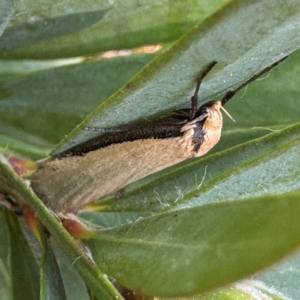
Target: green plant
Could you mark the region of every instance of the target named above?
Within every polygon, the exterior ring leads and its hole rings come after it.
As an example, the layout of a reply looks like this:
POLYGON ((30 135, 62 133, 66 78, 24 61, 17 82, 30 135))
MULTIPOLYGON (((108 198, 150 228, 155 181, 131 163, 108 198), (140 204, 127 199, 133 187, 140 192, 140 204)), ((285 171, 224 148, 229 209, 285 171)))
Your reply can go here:
MULTIPOLYGON (((154 296, 179 297, 196 295, 197 299, 236 299, 245 295, 244 285, 276 299, 284 298, 266 286, 273 286, 293 299, 299 298, 296 268, 299 264, 297 254, 276 267, 254 277, 267 285, 244 282, 206 294, 202 293, 245 277, 278 260, 299 246, 299 141, 298 80, 300 52, 296 51, 283 63, 262 80, 251 84, 247 90, 240 91, 226 108, 237 122, 225 120, 223 136, 218 145, 204 158, 184 162, 131 184, 120 193, 108 196, 78 214, 82 224, 71 216, 63 225, 45 207, 23 180, 15 174, 2 155, 0 167, 0 192, 21 203, 25 203, 35 212, 24 210, 25 219, 39 241, 38 246, 21 218, 6 208, 0 210, 0 287, 2 299, 87 299, 91 298, 110 299, 121 297, 104 272, 128 288, 154 296), (65 227, 90 248, 97 267, 88 257, 85 250, 70 236, 65 227), (40 224, 50 232, 51 240, 40 224), (111 229, 93 229, 96 225, 111 229), (280 283, 283 273, 286 285, 280 283)), ((101 2, 50 2, 43 5, 29 1, 20 3, 4 2, 0 24, 0 47, 1 113, 0 144, 2 154, 36 160, 63 150, 93 135, 82 129, 87 125, 110 127, 137 123, 143 118, 152 119, 189 104, 189 96, 194 86, 195 78, 207 63, 215 59, 219 62, 200 90, 201 102, 211 99, 244 81, 267 66, 299 48, 299 1, 279 1, 193 1, 141 4, 134 1, 114 2, 109 5, 101 2), (100 60, 91 55, 110 50, 128 49, 159 42, 166 49, 157 54, 139 54, 100 60)))

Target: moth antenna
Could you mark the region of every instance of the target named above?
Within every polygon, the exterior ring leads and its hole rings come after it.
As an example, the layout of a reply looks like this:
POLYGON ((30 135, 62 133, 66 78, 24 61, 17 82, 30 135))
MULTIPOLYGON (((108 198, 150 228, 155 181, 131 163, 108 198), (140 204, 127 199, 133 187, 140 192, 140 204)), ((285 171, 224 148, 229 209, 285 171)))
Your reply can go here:
POLYGON ((265 73, 269 71, 273 68, 275 67, 287 58, 289 56, 287 56, 277 61, 264 69, 260 72, 254 75, 249 79, 246 81, 241 85, 234 90, 229 90, 224 96, 221 101, 222 105, 224 106, 237 92, 249 84, 254 81, 265 73))
POLYGON ((236 122, 226 109, 222 106, 220 106, 220 107, 225 114, 234 122, 236 122))
POLYGON ((84 130, 91 131, 101 132, 108 133, 120 132, 124 131, 124 129, 116 128, 107 128, 91 127, 85 127, 84 130))
POLYGON ((191 108, 190 117, 189 115, 190 120, 194 119, 198 109, 198 94, 200 87, 201 84, 203 80, 206 76, 217 63, 217 61, 212 61, 206 68, 197 80, 197 82, 194 94, 191 98, 191 108))

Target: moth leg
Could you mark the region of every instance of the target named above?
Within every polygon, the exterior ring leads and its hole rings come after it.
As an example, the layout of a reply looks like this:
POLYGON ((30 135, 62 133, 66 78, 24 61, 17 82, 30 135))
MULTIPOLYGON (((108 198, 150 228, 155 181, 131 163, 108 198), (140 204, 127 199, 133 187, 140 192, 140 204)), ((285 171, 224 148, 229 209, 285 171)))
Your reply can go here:
POLYGON ((289 56, 287 56, 283 58, 264 69, 260 72, 254 75, 249 79, 237 88, 234 90, 229 90, 223 97, 221 101, 223 107, 239 90, 240 90, 264 74, 269 71, 287 58, 289 56))

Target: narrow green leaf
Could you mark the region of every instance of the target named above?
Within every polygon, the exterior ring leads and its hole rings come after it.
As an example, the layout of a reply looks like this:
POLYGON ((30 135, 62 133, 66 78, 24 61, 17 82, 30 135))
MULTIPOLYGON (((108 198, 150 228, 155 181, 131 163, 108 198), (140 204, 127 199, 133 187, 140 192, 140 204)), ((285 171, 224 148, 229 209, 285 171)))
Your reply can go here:
POLYGON ((228 0, 198 1, 188 0, 184 2, 178 1, 163 1, 157 0, 149 2, 144 2, 115 0, 111 2, 103 1, 72 1, 71 6, 65 1, 44 1, 43 6, 32 0, 17 2, 17 11, 12 26, 4 32, 0 48, 0 56, 7 58, 48 58, 71 57, 90 54, 115 49, 129 49, 139 46, 173 41, 183 34, 196 23, 232 1, 228 0), (107 15, 102 18, 105 11, 107 15))
POLYGON ((299 286, 300 275, 298 271, 300 267, 300 251, 298 251, 293 255, 289 256, 279 263, 257 274, 253 278, 254 280, 258 280, 262 282, 269 287, 273 287, 277 290, 291 299, 299 299, 300 295, 299 286))
MULTIPOLYGON (((90 112, 124 84, 154 56, 141 54, 128 57, 122 57, 98 61, 86 62, 76 65, 29 73, 25 76, 18 78, 8 76, 2 83, 0 90, 0 145, 8 155, 13 151, 27 157, 38 158, 45 157, 53 146, 57 143, 69 132, 90 112)), ((24 69, 29 67, 24 63, 24 69)), ((11 62, 14 67, 16 62, 11 62)))
POLYGON ((103 213, 87 211, 80 211, 79 215, 82 221, 88 225, 96 225, 108 228, 109 227, 116 227, 120 226, 124 224, 131 224, 140 218, 144 218, 150 216, 151 214, 150 212, 146 212, 146 210, 144 213, 138 212, 121 212, 123 211, 115 212, 107 212, 103 213))
POLYGON ((285 295, 276 290, 272 285, 270 286, 265 285, 263 282, 255 280, 244 280, 239 282, 238 282, 233 285, 224 287, 198 296, 194 296, 186 298, 161 298, 161 300, 238 300, 253 300, 258 299, 281 300, 290 299, 285 295))
POLYGON ((63 283, 58 265, 55 257, 49 244, 49 242, 45 236, 43 237, 42 250, 41 273, 41 283, 40 300, 65 300, 66 296, 63 283))
POLYGON ((75 266, 77 261, 74 260, 72 264, 70 264, 69 258, 57 244, 52 238, 51 240, 51 247, 56 257, 59 262, 59 267, 61 276, 63 280, 66 294, 68 300, 91 300, 88 291, 86 284, 82 277, 77 273, 75 266))
POLYGON ((0 259, 0 287, 1 299, 4 300, 11 300, 11 293, 10 280, 10 276, 9 272, 4 263, 2 259, 0 259))
MULTIPOLYGON (((0 291, 1 299, 6 300, 10 300, 11 298, 11 281, 10 276, 9 261, 10 241, 9 237, 9 233, 6 220, 4 213, 4 208, 0 208, 0 263, 0 291)), ((0 198, 1 200, 1 196, 0 194, 0 198)))
POLYGON ((257 198, 251 198, 243 201, 223 202, 171 212, 152 217, 115 229, 100 231, 95 231, 93 237, 84 241, 92 250, 94 259, 108 275, 112 276, 125 286, 134 290, 138 290, 149 295, 164 296, 175 296, 197 294, 249 275, 273 263, 300 245, 300 238, 299 234, 300 226, 299 215, 300 211, 299 192, 282 196, 268 196, 257 198))
POLYGON ((1 45, 2 55, 9 56, 4 54, 19 48, 20 46, 25 47, 40 42, 51 41, 55 38, 58 38, 62 36, 66 36, 92 26, 103 18, 107 11, 108 10, 96 10, 94 11, 87 11, 79 13, 63 15, 64 16, 57 16, 53 18, 44 18, 41 20, 36 20, 26 24, 26 27, 24 24, 7 28, 1 38, 1 45))
POLYGON ((37 262, 29 245, 21 229, 15 216, 6 210, 5 214, 9 230, 10 236, 10 268, 11 272, 10 276, 11 280, 12 299, 35 299, 39 300, 39 270, 37 262))
POLYGON ((15 78, 21 77, 25 75, 34 73, 49 69, 76 64, 85 61, 86 59, 82 57, 76 57, 78 58, 63 59, 49 60, 43 59, 45 60, 0 60, 0 79, 2 83, 7 82, 15 78))
POLYGON ((222 288, 212 291, 213 292, 208 292, 201 295, 194 295, 190 297, 178 298, 173 298, 175 297, 169 298, 160 298, 160 300, 254 300, 251 296, 239 290, 233 286, 230 286, 222 288))
POLYGON ((15 2, 10 0, 2 0, 0 4, 0 37, 7 26, 15 10, 15 2))
MULTIPOLYGON (((1 208, 0 211, 0 238, 1 242, 0 249, 0 258, 8 269, 9 265, 8 253, 10 241, 9 237, 9 233, 7 224, 6 219, 4 213, 4 208, 1 208)), ((0 196, 0 200, 2 200, 1 198, 0 196)))
POLYGON ((262 300, 264 298, 268 298, 274 300, 283 300, 288 299, 287 295, 286 295, 282 293, 273 286, 273 284, 269 286, 260 281, 254 280, 245 280, 235 284, 235 286, 239 291, 249 295, 253 299, 258 298, 256 297, 260 296, 262 300))
POLYGON ((179 209, 183 207, 202 205, 208 203, 231 199, 242 199, 250 196, 260 196, 270 194, 283 194, 300 189, 300 138, 292 141, 248 162, 237 168, 233 169, 227 173, 223 174, 210 182, 196 194, 187 195, 184 199, 178 201, 171 209, 179 209))

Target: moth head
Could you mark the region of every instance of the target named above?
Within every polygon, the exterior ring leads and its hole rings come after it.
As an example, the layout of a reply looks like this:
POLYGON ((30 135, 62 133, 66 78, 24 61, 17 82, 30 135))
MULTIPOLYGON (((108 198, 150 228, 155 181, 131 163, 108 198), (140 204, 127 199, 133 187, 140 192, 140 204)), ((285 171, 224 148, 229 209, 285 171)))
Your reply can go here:
POLYGON ((206 117, 205 118, 204 126, 207 130, 209 128, 212 129, 217 129, 222 128, 223 121, 221 109, 222 109, 222 105, 220 101, 210 101, 201 106, 199 110, 201 109, 201 114, 206 117))
POLYGON ((221 101, 209 101, 201 106, 198 111, 199 115, 205 114, 206 113, 208 118, 214 118, 214 117, 223 119, 222 118, 222 110, 232 121, 236 122, 235 121, 225 108, 223 106, 221 101))

